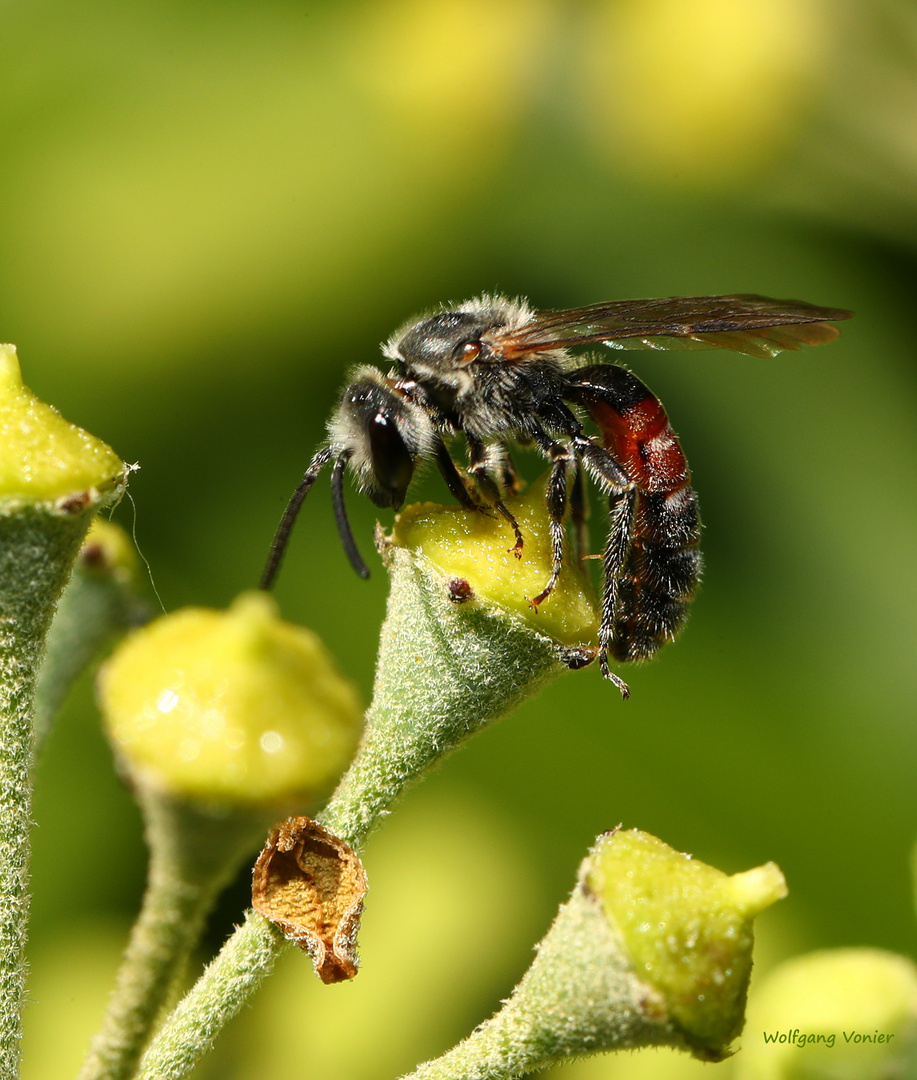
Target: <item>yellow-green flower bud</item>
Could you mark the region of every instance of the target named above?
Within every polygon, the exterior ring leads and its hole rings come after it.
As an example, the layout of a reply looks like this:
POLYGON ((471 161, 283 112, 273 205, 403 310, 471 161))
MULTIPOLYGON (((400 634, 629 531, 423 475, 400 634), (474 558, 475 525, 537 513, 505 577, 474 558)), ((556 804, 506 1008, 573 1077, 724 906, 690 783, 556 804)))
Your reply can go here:
POLYGON ((908 1077, 917 1075, 917 969, 910 959, 875 949, 853 948, 816 952, 787 961, 770 972, 752 996, 742 1051, 737 1060, 739 1080, 875 1080, 880 1077, 908 1077))
POLYGON ((126 585, 136 580, 138 572, 138 560, 135 548, 129 536, 121 527, 102 517, 95 517, 81 547, 78 563, 79 567, 88 573, 103 573, 126 585))
POLYGON ((64 421, 54 409, 40 401, 23 385, 15 347, 0 344, 0 628, 0 791, 0 987, 0 1075, 17 1075, 22 995, 25 984, 24 950, 28 912, 28 874, 34 703, 38 673, 55 607, 93 513, 121 491, 127 470, 111 449, 81 429, 64 421))
POLYGON ((76 679, 103 649, 148 618, 147 608, 137 590, 138 562, 134 547, 124 530, 106 519, 97 516, 90 527, 74 564, 70 579, 61 597, 49 634, 35 695, 34 744, 35 754, 39 752, 62 704, 76 679))
POLYGON ((327 787, 342 772, 353 752, 359 733, 361 711, 353 687, 339 675, 322 644, 313 633, 278 619, 272 599, 262 593, 243 594, 226 612, 191 608, 163 617, 129 636, 105 666, 100 677, 100 697, 111 739, 133 778, 174 796, 230 805, 286 804, 327 787))
POLYGON ((123 477, 124 467, 117 455, 104 443, 80 428, 64 420, 56 410, 41 401, 23 384, 15 347, 11 345, 0 345, 0 444, 4 448, 0 460, 0 501, 20 503, 56 502, 83 492, 89 493, 88 503, 94 494, 114 486, 123 477))
POLYGON ((752 963, 753 917, 787 893, 784 877, 774 863, 731 876, 675 850, 653 836, 636 830, 607 833, 594 851, 587 881, 591 889, 596 892, 631 956, 638 977, 661 992, 669 1014, 695 1047, 721 1053, 741 1031, 752 963))
POLYGON ((555 589, 534 611, 531 601, 543 592, 552 572, 547 536, 549 527, 543 486, 534 486, 525 497, 507 502, 523 537, 521 558, 516 558, 514 532, 500 514, 425 504, 408 507, 398 518, 391 538, 376 537, 392 582, 381 636, 374 694, 358 756, 322 816, 322 825, 356 848, 365 834, 396 797, 428 768, 481 728, 501 717, 566 669, 582 667, 596 657, 597 621, 588 583, 580 571, 566 564, 555 589))
POLYGON ((704 1061, 719 1061, 729 1055, 729 1044, 741 1028, 750 965, 751 917, 786 893, 781 873, 773 864, 732 877, 678 853, 647 833, 616 830, 601 837, 581 865, 573 893, 538 946, 533 963, 500 1011, 444 1056, 419 1066, 410 1080, 510 1080, 571 1057, 604 1051, 666 1046, 685 1050, 704 1061))
POLYGON ((593 590, 583 572, 567 557, 554 591, 536 608, 530 602, 544 590, 553 569, 544 483, 539 483, 506 504, 518 523, 524 542, 520 558, 514 554, 514 533, 506 520, 496 512, 483 512, 429 503, 411 505, 398 517, 392 536, 393 543, 422 554, 447 577, 467 584, 468 591, 455 599, 502 609, 532 629, 564 645, 594 644, 598 630, 598 618, 593 590))

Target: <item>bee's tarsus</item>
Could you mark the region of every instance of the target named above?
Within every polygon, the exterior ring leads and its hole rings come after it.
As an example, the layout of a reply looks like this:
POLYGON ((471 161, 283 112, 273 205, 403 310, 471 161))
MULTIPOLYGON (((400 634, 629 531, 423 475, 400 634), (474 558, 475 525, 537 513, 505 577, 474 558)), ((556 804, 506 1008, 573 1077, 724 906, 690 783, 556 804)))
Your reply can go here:
POLYGON ((628 685, 616 674, 610 670, 605 650, 603 649, 600 654, 600 669, 603 677, 613 683, 618 689, 622 695, 622 699, 627 700, 630 696, 630 691, 628 685))

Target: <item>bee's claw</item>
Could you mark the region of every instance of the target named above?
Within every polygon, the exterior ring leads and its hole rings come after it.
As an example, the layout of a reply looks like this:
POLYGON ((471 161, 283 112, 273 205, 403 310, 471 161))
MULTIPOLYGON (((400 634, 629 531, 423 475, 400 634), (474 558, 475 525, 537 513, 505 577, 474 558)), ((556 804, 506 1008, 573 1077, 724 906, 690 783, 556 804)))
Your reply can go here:
POLYGON ((600 665, 602 675, 616 686, 620 692, 624 700, 628 699, 630 695, 630 691, 628 686, 620 677, 610 670, 608 663, 607 654, 604 647, 601 647, 601 651, 599 655, 600 665))

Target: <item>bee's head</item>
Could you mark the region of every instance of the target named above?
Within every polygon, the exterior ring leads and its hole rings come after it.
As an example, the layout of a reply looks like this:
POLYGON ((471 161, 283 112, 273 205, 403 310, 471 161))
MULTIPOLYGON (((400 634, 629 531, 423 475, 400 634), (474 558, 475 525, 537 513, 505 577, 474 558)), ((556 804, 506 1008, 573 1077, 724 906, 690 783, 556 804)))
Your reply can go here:
POLYGON ((328 425, 332 444, 348 452, 350 465, 356 475, 359 486, 378 507, 398 509, 402 506, 419 458, 427 455, 433 434, 430 422, 423 410, 393 391, 385 376, 374 368, 364 367, 354 372, 354 379, 344 390, 340 404, 328 425))

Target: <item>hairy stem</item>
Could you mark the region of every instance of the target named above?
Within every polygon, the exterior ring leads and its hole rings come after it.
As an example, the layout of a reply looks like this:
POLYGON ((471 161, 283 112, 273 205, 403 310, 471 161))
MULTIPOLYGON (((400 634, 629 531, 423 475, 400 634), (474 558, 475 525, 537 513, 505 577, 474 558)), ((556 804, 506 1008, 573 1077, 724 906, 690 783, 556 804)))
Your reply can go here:
POLYGON ((74 513, 56 512, 40 506, 21 506, 0 515, 0 1076, 13 1078, 18 1075, 22 1006, 26 973, 24 954, 27 935, 29 905, 28 888, 32 792, 31 779, 33 697, 45 640, 57 601, 89 523, 90 513, 83 507, 74 513))
MULTIPOLYGON (((319 821, 352 847, 357 848, 386 809, 432 765, 469 736, 516 705, 563 669, 552 641, 484 607, 465 610, 450 602, 441 576, 424 560, 397 546, 387 552, 392 585, 381 642, 373 702, 368 713, 366 730, 358 754, 319 821)), ((211 1044, 218 1031, 236 1014, 273 964, 284 941, 267 921, 252 912, 165 1024, 142 1059, 139 1080, 176 1080, 187 1075, 211 1044)))
POLYGON ((356 757, 320 818, 323 825, 355 849, 396 799, 431 766, 480 729, 505 714, 563 669, 552 641, 483 607, 459 612, 448 598, 440 579, 404 549, 394 548, 388 553, 393 584, 381 637, 376 681, 362 741, 356 757))
POLYGON ((630 958, 590 893, 579 887, 560 911, 551 930, 539 946, 535 961, 503 1008, 444 1056, 418 1066, 408 1080, 510 1080, 559 1061, 596 1051, 667 1045, 685 1048, 682 1036, 666 1018, 664 1003, 635 976, 630 958))
POLYGON ((178 1005, 142 1059, 136 1080, 177 1080, 188 1075, 211 1046, 230 1018, 238 1013, 273 967, 284 944, 280 931, 258 914, 248 911, 244 922, 229 939, 218 956, 202 975, 192 992, 178 1005))
POLYGON ((93 1040, 79 1080, 126 1080, 131 1077, 162 1009, 172 995, 217 896, 263 833, 268 821, 254 814, 221 815, 208 813, 150 791, 140 791, 151 857, 148 883, 139 918, 135 923, 103 1024, 93 1040))

